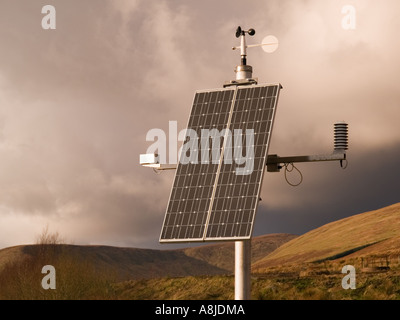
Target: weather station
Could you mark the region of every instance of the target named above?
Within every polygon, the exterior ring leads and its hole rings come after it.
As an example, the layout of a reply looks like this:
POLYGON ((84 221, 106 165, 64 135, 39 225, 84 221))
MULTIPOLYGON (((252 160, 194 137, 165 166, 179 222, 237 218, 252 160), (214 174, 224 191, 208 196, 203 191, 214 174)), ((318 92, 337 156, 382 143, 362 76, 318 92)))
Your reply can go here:
POLYGON ((285 174, 295 168, 294 163, 302 162, 339 161, 343 169, 347 166, 346 152, 348 148, 348 125, 344 122, 339 122, 334 125, 334 151, 330 154, 293 156, 283 157, 268 154, 271 136, 280 92, 283 86, 279 83, 269 84, 259 84, 257 78, 253 78, 253 67, 247 64, 247 49, 255 47, 269 48, 265 52, 274 52, 279 45, 276 37, 266 37, 262 44, 246 45, 246 35, 255 36, 255 29, 244 30, 238 26, 235 36, 240 39, 240 45, 232 49, 240 51, 241 64, 235 68, 236 78, 223 84, 222 88, 196 91, 187 127, 192 134, 186 138, 184 144, 204 147, 201 153, 195 148, 183 148, 177 165, 162 164, 157 154, 140 154, 140 164, 158 171, 175 170, 175 176, 159 239, 160 243, 185 243, 231 241, 235 243, 235 300, 249 300, 251 296, 251 242, 256 212, 259 204, 265 169, 269 172, 279 172, 284 168, 285 174), (186 153, 190 151, 192 155, 189 159, 186 153), (242 157, 245 149, 246 156, 242 157))

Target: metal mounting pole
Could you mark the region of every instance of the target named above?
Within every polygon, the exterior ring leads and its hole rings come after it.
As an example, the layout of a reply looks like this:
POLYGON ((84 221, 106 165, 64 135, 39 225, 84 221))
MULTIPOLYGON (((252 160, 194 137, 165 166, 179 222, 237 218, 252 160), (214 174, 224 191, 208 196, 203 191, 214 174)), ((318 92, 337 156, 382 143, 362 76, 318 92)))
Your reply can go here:
POLYGON ((236 241, 235 244, 235 300, 250 300, 251 296, 251 240, 244 240, 242 241, 236 241))
MULTIPOLYGON (((235 242, 235 300, 250 300, 251 296, 251 239, 249 240, 243 240, 235 242)), ((245 33, 241 31, 240 35, 241 39, 241 65, 237 66, 235 71, 236 73, 236 81, 249 81, 252 77, 252 72, 253 70, 251 66, 247 65, 247 47, 245 39, 245 33)))

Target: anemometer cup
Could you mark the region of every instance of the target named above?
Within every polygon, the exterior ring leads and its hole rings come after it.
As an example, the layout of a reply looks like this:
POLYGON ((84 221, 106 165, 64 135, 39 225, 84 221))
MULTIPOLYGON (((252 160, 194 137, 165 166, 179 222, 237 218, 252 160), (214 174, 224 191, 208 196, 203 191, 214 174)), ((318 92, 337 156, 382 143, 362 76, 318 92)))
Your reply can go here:
POLYGON ((243 35, 245 35, 245 33, 247 33, 251 36, 254 36, 256 32, 254 28, 253 30, 252 28, 247 31, 242 30, 242 29, 239 25, 238 28, 236 30, 236 38, 238 38, 243 35))

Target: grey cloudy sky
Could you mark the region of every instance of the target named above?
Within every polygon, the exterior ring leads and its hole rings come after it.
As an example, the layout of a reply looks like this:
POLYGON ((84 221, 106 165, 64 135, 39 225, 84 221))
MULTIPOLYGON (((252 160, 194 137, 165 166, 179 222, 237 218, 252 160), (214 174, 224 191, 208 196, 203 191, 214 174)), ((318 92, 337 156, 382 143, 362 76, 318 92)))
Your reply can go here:
POLYGON ((258 43, 268 34, 279 38, 280 46, 274 54, 268 54, 258 48, 250 49, 248 61, 260 83, 281 83, 284 88, 280 96, 270 151, 281 156, 328 153, 333 150, 333 123, 344 119, 350 125, 349 167, 344 171, 335 163, 298 164, 304 176, 304 184, 294 189, 285 182, 283 173, 266 173, 255 228, 255 235, 280 232, 303 233, 330 221, 399 202, 400 112, 400 41, 398 36, 400 5, 399 1, 345 0, 198 1, 70 0, 0 0, 0 248, 25 243, 32 243, 45 226, 77 244, 99 244, 159 248, 158 240, 173 178, 173 171, 157 175, 139 165, 139 155, 146 152, 151 143, 146 141, 146 133, 155 127, 168 131, 169 121, 177 121, 179 130, 185 128, 195 90, 221 87, 224 82, 234 78, 233 68, 239 63, 239 55, 230 48, 238 44, 234 34, 237 25, 256 28, 257 34, 247 42, 258 43), (49 4, 56 8, 56 30, 42 30, 42 7, 49 4), (352 5, 356 10, 356 30, 342 29, 342 7, 352 5))

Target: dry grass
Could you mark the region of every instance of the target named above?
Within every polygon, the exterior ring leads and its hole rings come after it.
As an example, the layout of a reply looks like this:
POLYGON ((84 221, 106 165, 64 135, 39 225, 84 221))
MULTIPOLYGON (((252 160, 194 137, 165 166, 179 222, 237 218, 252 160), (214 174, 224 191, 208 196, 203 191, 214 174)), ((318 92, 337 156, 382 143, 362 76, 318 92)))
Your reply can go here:
MULTIPOLYGON (((309 276, 302 277, 298 276, 254 274, 252 280, 252 299, 257 300, 400 300, 400 272, 398 270, 384 273, 369 274, 359 273, 356 278, 356 290, 343 289, 341 283, 344 275, 339 273, 309 276)), ((116 293, 119 299, 146 300, 230 300, 234 298, 234 276, 213 276, 211 277, 198 277, 166 278, 129 281, 115 285, 116 293)))
MULTIPOLYGON (((105 270, 99 271, 94 265, 75 257, 65 250, 66 246, 59 245, 45 245, 40 249, 32 247, 37 253, 30 259, 25 259, 15 264, 8 264, 0 274, 0 299, 69 299, 73 300, 94 299, 174 300, 229 300, 234 298, 234 277, 228 275, 176 277, 170 277, 125 281, 119 282, 109 273, 105 270), (57 271, 57 290, 44 290, 41 286, 42 275, 40 271, 44 264, 53 264, 57 271)), ((388 272, 372 273, 364 273, 359 270, 360 260, 349 260, 340 259, 333 261, 325 261, 317 264, 289 265, 282 268, 276 267, 269 268, 268 273, 262 274, 252 273, 252 299, 261 300, 341 300, 345 299, 358 300, 400 300, 400 266, 392 266, 388 272), (357 271, 356 280, 357 290, 345 290, 340 286, 344 275, 339 272, 344 264, 355 264, 357 271)))
POLYGON ((232 276, 202 276, 200 277, 161 278, 156 279, 140 280, 133 280, 115 284, 116 293, 119 299, 138 300, 230 300, 234 298, 234 280, 232 276))
POLYGON ((61 244, 62 241, 58 234, 50 234, 46 228, 39 238, 37 245, 24 247, 26 253, 18 259, 4 263, 3 267, 0 273, 0 299, 15 300, 55 300, 66 299, 70 300, 85 299, 107 299, 115 297, 112 285, 115 281, 113 273, 106 270, 99 270, 93 263, 76 256, 69 251, 65 245, 61 244), (42 286, 42 280, 45 275, 41 273, 44 265, 53 265, 56 271, 56 290, 51 289, 45 290, 42 286))

